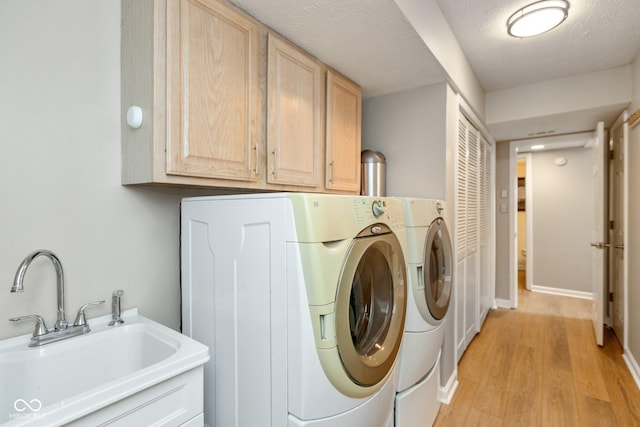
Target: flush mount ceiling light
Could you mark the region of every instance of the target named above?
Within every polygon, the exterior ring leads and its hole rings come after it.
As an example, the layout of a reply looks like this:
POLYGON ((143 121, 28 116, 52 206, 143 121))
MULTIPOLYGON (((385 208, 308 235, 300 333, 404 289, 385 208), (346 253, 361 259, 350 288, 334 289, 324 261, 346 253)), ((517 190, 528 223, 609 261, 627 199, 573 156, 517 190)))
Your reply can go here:
POLYGON ((507 22, 508 32, 511 36, 522 38, 538 35, 548 31, 558 26, 567 18, 569 5, 568 1, 562 0, 543 0, 529 5, 517 11, 511 15, 507 22))

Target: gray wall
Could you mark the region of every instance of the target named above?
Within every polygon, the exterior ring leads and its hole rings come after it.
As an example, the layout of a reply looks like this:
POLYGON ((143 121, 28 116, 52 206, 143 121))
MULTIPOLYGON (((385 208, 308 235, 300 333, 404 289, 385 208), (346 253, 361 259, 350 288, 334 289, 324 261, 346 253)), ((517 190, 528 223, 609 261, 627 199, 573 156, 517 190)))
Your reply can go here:
POLYGON ((532 186, 531 238, 533 257, 532 286, 540 286, 580 292, 591 293, 591 252, 590 243, 593 219, 594 203, 592 189, 592 149, 575 148, 531 153, 531 176, 527 176, 527 184, 532 186), (560 156, 567 158, 567 164, 563 166, 556 166, 553 160, 560 156))
POLYGON ((406 196, 428 198, 445 199, 446 159, 446 105, 447 87, 446 83, 420 87, 416 89, 363 100, 362 149, 369 149, 382 152, 386 156, 387 196, 406 196))
POLYGON ((496 254, 495 297, 499 300, 509 300, 509 288, 510 284, 509 269, 509 237, 510 233, 509 228, 509 218, 512 214, 509 198, 505 199, 501 198, 501 191, 506 190, 508 195, 509 187, 509 142, 500 142, 496 144, 496 171, 495 175, 496 185, 496 204, 495 208, 496 216, 496 254), (502 204, 506 204, 508 209, 506 213, 502 213, 500 207, 502 204))
MULTIPOLYGON (((0 270, 3 286, 0 299, 0 339, 30 333, 33 329, 32 322, 10 323, 6 318, 27 314, 43 314, 48 326, 53 326, 56 310, 55 276, 51 263, 42 257, 35 260, 25 277, 25 292, 12 295, 9 290, 19 263, 31 250, 49 248, 60 257, 65 271, 67 314, 72 320, 78 307, 86 302, 109 298, 115 288, 124 289, 123 308, 137 306, 144 315, 175 329, 180 326, 179 249, 179 201, 182 194, 174 190, 131 188, 120 186, 120 2, 111 0, 73 0, 52 2, 48 0, 3 0, 0 4, 0 49, 2 60, 0 71, 0 139, 2 146, 0 185, 0 270)), ((93 317, 110 312, 109 302, 103 306, 89 309, 86 315, 93 317)))

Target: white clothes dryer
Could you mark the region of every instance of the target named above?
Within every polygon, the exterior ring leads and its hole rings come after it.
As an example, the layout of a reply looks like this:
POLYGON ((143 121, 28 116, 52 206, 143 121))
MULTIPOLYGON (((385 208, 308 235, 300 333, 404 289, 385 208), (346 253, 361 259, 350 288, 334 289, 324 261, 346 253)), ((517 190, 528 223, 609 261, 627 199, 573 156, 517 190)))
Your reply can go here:
POLYGON ((392 426, 395 394, 395 366, 403 335, 407 298, 405 261, 400 241, 405 238, 404 218, 401 200, 368 197, 294 193, 238 195, 183 199, 181 231, 182 332, 210 346, 212 359, 205 367, 205 424, 220 426, 308 426, 319 427, 392 426))
POLYGON ((403 340, 399 358, 396 389, 395 422, 396 427, 407 427, 431 425, 436 418, 440 405, 438 399, 439 381, 439 359, 444 337, 444 329, 443 325, 452 294, 452 252, 450 236, 443 218, 444 201, 430 199, 403 198, 407 238, 408 292, 407 315, 403 340))

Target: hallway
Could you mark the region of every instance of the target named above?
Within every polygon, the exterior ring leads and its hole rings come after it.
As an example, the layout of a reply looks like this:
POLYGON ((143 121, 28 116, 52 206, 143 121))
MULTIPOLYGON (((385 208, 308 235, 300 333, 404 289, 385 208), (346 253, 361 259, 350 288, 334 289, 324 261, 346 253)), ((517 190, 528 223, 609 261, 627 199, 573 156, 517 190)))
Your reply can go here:
POLYGON ((590 301, 531 292, 520 289, 518 310, 498 309, 490 312, 480 334, 476 336, 461 359, 458 373, 459 387, 450 405, 442 405, 434 426, 636 426, 640 426, 640 392, 624 363, 620 345, 609 329, 605 333, 605 347, 596 347, 590 316, 590 301))

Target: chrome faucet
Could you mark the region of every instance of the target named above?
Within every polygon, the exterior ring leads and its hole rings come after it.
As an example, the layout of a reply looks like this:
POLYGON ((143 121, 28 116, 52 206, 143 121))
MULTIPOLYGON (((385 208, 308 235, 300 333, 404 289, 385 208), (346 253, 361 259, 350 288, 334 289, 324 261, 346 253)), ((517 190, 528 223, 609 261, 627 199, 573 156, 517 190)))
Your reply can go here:
POLYGON ((48 250, 41 249, 35 251, 30 254, 22 261, 17 270, 11 290, 12 293, 25 291, 23 283, 26 271, 34 259, 39 256, 45 256, 51 260, 55 268, 57 277, 57 290, 58 310, 57 319, 54 330, 47 329, 43 317, 36 315, 27 315, 10 318, 9 321, 16 322, 33 319, 37 321, 29 345, 31 347, 40 346, 49 343, 90 332, 90 329, 85 316, 85 311, 88 307, 102 304, 106 301, 97 301, 85 304, 79 309, 74 324, 70 327, 65 317, 64 296, 64 276, 62 266, 59 259, 55 254, 48 250))
POLYGON ((55 324, 55 330, 64 330, 69 326, 65 316, 64 291, 64 278, 63 269, 60 260, 55 254, 48 250, 42 249, 33 252, 26 257, 24 259, 19 266, 15 276, 13 284, 11 288, 12 293, 24 291, 23 283, 25 274, 32 261, 39 256, 44 256, 51 260, 56 270, 57 284, 57 320, 55 324))

